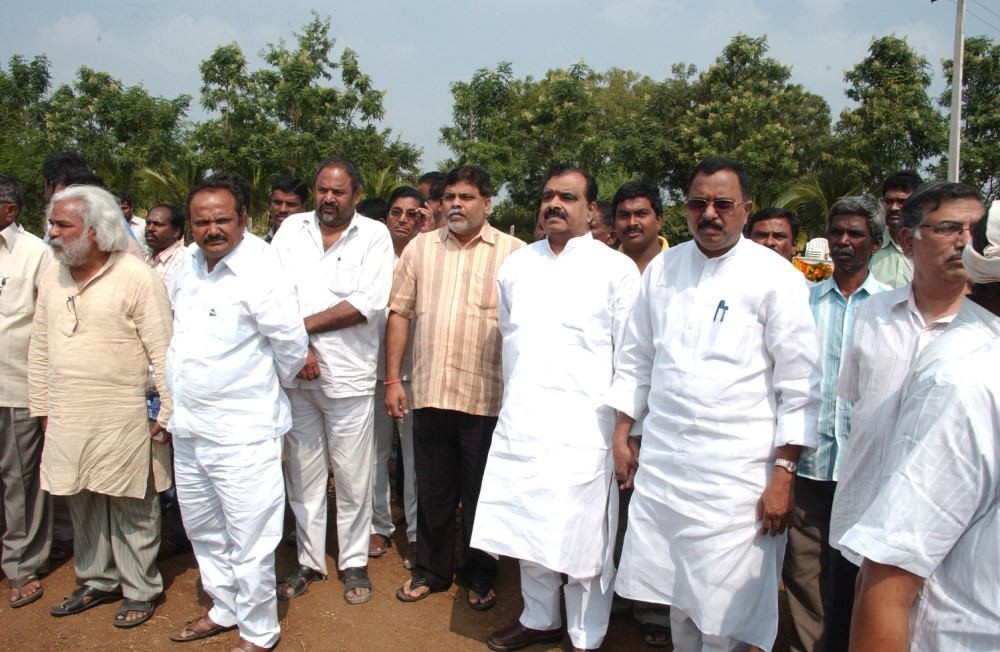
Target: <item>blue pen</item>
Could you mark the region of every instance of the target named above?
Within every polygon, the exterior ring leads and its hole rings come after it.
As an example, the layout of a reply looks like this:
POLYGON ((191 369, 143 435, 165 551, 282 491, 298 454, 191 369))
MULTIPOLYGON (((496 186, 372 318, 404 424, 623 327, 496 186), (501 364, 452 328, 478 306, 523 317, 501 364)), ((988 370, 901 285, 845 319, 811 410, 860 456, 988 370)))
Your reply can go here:
POLYGON ((724 300, 720 300, 716 309, 715 313, 713 317, 713 321, 714 323, 717 319, 721 324, 724 320, 725 315, 729 308, 726 304, 724 300), (721 312, 721 318, 720 315, 720 310, 721 312))

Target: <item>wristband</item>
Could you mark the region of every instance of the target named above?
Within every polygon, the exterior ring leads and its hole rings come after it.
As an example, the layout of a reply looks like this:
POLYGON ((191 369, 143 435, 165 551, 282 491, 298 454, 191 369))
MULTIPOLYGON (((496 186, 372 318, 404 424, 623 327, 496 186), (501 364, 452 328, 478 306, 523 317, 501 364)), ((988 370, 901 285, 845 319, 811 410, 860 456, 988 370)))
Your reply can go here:
POLYGON ((400 383, 403 381, 400 379, 396 379, 392 380, 383 381, 383 386, 388 386, 394 384, 400 383))

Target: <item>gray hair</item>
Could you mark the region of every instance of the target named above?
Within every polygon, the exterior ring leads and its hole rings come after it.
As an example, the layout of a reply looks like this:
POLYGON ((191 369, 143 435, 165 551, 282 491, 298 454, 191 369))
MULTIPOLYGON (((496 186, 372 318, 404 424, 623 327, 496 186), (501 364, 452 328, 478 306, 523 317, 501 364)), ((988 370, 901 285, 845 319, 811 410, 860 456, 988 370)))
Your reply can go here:
POLYGON ((104 252, 127 251, 129 236, 126 231, 124 217, 117 199, 108 191, 95 186, 73 185, 55 194, 46 209, 46 217, 50 220, 56 204, 68 201, 80 202, 84 207, 77 214, 83 220, 84 229, 94 229, 98 249, 104 252))
POLYGON ((18 215, 22 210, 25 203, 25 195, 22 187, 16 178, 8 174, 0 173, 0 202, 9 202, 13 204, 17 207, 18 215))
POLYGON ((877 241, 882 242, 885 228, 885 213, 880 201, 871 195, 865 194, 864 195, 848 196, 837 201, 831 206, 828 216, 828 227, 835 217, 843 215, 857 215, 865 218, 868 224, 871 235, 877 241))
POLYGON ((907 198, 901 209, 901 227, 913 230, 921 226, 929 213, 937 210, 944 202, 963 199, 974 199, 982 203, 982 196, 976 188, 962 183, 940 181, 922 185, 907 198))

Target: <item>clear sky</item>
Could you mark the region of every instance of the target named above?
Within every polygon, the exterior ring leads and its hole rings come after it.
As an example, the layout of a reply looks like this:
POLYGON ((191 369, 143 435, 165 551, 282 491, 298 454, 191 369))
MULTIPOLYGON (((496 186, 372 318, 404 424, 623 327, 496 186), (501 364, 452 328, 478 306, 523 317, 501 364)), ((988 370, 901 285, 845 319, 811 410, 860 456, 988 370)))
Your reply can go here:
MULTIPOLYGON (((772 56, 793 68, 793 81, 828 99, 835 117, 845 105, 843 73, 865 57, 872 38, 893 34, 904 38, 931 63, 935 94, 942 90, 941 60, 952 58, 955 0, 690 0, 517 0, 441 1, 335 0, 314 4, 297 0, 241 0, 106 0, 84 3, 66 0, 7 0, 0 32, 0 63, 5 69, 11 54, 48 56, 56 85, 69 81, 81 64, 106 71, 129 85, 141 84, 154 95, 172 97, 186 92, 193 97, 189 118, 203 117, 198 101, 200 82, 198 66, 217 46, 237 41, 254 66, 259 66, 258 52, 267 44, 286 39, 310 20, 310 8, 332 18, 332 35, 337 38, 334 59, 345 45, 358 53, 361 70, 371 76, 376 87, 385 91, 386 127, 423 150, 427 169, 450 154, 439 142, 439 129, 451 120, 450 82, 469 80, 477 69, 511 61, 515 75, 540 77, 549 69, 566 67, 580 60, 599 72, 612 67, 633 70, 659 80, 669 76, 672 63, 694 63, 700 71, 711 64, 734 34, 767 35, 772 56)), ((1000 40, 1000 0, 967 0, 966 33, 1000 40)))

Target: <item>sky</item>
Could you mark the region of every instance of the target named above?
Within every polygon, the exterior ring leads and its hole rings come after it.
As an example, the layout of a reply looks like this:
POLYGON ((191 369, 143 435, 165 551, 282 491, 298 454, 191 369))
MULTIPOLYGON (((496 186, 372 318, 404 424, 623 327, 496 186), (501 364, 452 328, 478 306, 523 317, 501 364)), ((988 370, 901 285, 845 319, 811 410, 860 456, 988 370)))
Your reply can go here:
MULTIPOLYGON (((357 52, 360 69, 371 77, 376 88, 386 91, 384 127, 423 150, 423 168, 432 169, 450 153, 439 141, 441 128, 451 122, 450 83, 470 80, 475 71, 509 61, 516 77, 542 77, 547 70, 567 67, 581 60, 597 72, 613 68, 630 69, 658 80, 669 77, 672 64, 684 62, 705 71, 735 34, 767 35, 771 56, 792 67, 792 81, 826 98, 835 116, 850 103, 844 95, 844 73, 864 58, 872 39, 891 34, 902 37, 930 63, 936 95, 944 88, 940 63, 953 55, 956 0, 719 0, 426 0, 419 2, 380 0, 329 0, 319 5, 297 0, 264 1, 180 0, 107 0, 85 3, 66 0, 8 0, 0 30, 0 67, 6 69, 11 55, 45 55, 50 60, 54 86, 71 81, 81 65, 108 72, 127 85, 140 84, 156 96, 192 95, 189 119, 205 117, 198 103, 200 80, 198 65, 219 46, 237 41, 254 68, 262 66, 258 53, 269 43, 294 40, 294 33, 311 20, 311 9, 331 18, 331 33, 337 40, 332 57, 335 61, 345 46, 357 52)), ((966 35, 984 35, 1000 42, 1000 0, 966 0, 966 35)))

